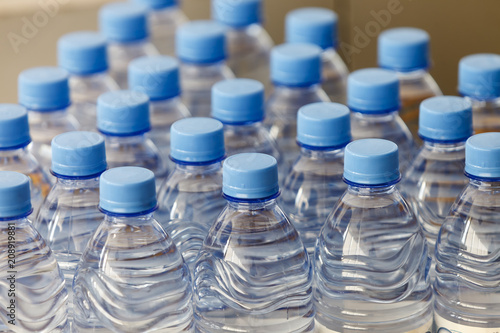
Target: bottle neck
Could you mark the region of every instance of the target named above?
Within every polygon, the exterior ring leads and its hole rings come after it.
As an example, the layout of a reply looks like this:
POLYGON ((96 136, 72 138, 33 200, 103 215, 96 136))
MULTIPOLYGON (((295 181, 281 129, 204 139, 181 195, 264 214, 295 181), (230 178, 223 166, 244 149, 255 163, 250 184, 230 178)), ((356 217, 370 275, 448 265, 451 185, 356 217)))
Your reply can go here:
POLYGON ((276 205, 276 197, 266 200, 239 200, 235 198, 231 198, 230 200, 227 200, 228 204, 232 209, 242 211, 249 211, 268 210, 272 210, 276 205))
POLYGON ((466 141, 454 142, 447 143, 445 142, 434 142, 428 141, 424 139, 424 143, 423 148, 430 151, 440 153, 449 153, 453 152, 462 151, 465 149, 466 141))
POLYGON ((28 145, 26 145, 26 146, 18 148, 10 149, 0 149, 0 159, 5 158, 17 158, 15 157, 21 158, 26 156, 29 154, 28 145))
POLYGON ((383 111, 371 113, 366 112, 361 112, 353 110, 352 111, 352 115, 356 118, 360 120, 379 122, 383 122, 392 121, 399 115, 399 111, 397 110, 393 111, 395 110, 385 112, 383 111))
POLYGON ((18 226, 22 224, 27 224, 31 225, 31 224, 28 219, 28 212, 27 214, 23 214, 23 215, 10 218, 0 218, 0 228, 3 229, 7 229, 10 227, 8 226, 16 225, 18 226))
POLYGON ((143 143, 146 139, 144 133, 127 136, 119 136, 111 135, 104 133, 100 132, 105 136, 106 141, 110 144, 119 144, 123 145, 138 144, 143 143))
POLYGON ((344 147, 330 150, 317 150, 306 148, 301 146, 300 151, 301 157, 308 158, 308 159, 326 161, 334 160, 340 158, 342 158, 344 153, 344 147))
POLYGON ((105 221, 116 224, 135 225, 141 225, 150 222, 155 218, 153 217, 154 213, 150 212, 143 214, 136 215, 132 214, 128 215, 120 214, 116 214, 105 212, 105 221))
POLYGON ((321 88, 321 86, 319 83, 305 86, 291 86, 279 84, 274 83, 274 89, 276 93, 288 95, 305 94, 309 94, 318 92, 321 88))
POLYGON ((410 71, 406 71, 404 72, 392 69, 395 71, 397 75, 400 80, 413 80, 426 75, 429 73, 427 68, 419 68, 421 69, 417 69, 410 71))
POLYGON ((353 185, 349 185, 347 190, 353 194, 360 196, 372 196, 385 195, 393 193, 396 189, 396 184, 393 184, 385 186, 369 187, 353 185))
POLYGON ((248 134, 252 134, 258 131, 261 126, 262 128, 262 122, 260 121, 256 121, 258 122, 253 122, 237 124, 230 124, 224 123, 224 130, 227 132, 231 133, 248 134))
POLYGON ((56 185, 62 186, 69 189, 92 188, 99 188, 99 183, 100 175, 95 175, 91 178, 81 177, 66 177, 57 175, 56 185))
POLYGON ((219 73, 223 72, 224 69, 226 64, 226 59, 225 59, 215 62, 200 63, 188 62, 182 61, 182 69, 188 72, 193 71, 197 71, 201 70, 206 73, 219 73))
POLYGON ((472 105, 473 109, 486 108, 496 108, 500 107, 500 96, 499 98, 484 100, 475 99, 475 98, 467 96, 463 97, 468 100, 472 105))
POLYGON ((66 116, 67 114, 67 110, 69 106, 61 109, 49 110, 39 111, 41 110, 28 110, 29 112, 29 116, 30 120, 48 120, 62 118, 66 116))
POLYGON ((500 180, 498 179, 491 180, 485 179, 469 178, 469 184, 473 186, 478 188, 480 190, 488 191, 492 191, 492 190, 496 191, 500 190, 500 180))
POLYGON ((212 163, 206 164, 187 164, 189 163, 184 164, 176 163, 175 170, 175 171, 188 174, 195 174, 195 175, 211 173, 218 172, 222 169, 222 163, 221 161, 217 161, 212 163))

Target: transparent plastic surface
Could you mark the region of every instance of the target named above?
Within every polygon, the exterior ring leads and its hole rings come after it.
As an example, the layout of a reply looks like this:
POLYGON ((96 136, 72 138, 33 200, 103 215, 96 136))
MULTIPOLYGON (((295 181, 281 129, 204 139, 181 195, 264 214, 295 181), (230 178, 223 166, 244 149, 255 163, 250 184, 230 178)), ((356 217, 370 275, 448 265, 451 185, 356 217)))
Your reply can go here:
POLYGON ((149 14, 148 18, 150 34, 151 34, 151 41, 161 54, 166 55, 175 56, 175 32, 177 28, 188 21, 188 19, 179 7, 175 6, 171 6, 164 9, 156 10, 152 10, 149 14))
POLYGON ((194 301, 197 332, 285 333, 314 332, 314 311, 311 292, 312 272, 310 260, 297 232, 273 199, 260 202, 229 202, 209 232, 198 257, 194 273, 194 301))
POLYGON ((474 133, 477 134, 487 132, 496 132, 500 131, 500 98, 485 101, 477 100, 466 97, 472 104, 473 114, 473 119, 474 133))
POLYGON ((0 276, 1 280, 0 287, 0 332, 11 332, 20 333, 31 332, 48 333, 69 332, 69 326, 67 320, 67 300, 68 296, 63 277, 56 260, 55 256, 47 244, 26 217, 13 220, 0 220, 0 276), (12 312, 6 307, 11 304, 11 300, 14 300, 14 325, 8 323, 13 318, 6 316, 12 312), (9 247, 9 243, 14 245, 9 247))
POLYGON ((335 204, 347 188, 347 184, 343 181, 343 167, 344 149, 330 150, 312 150, 301 148, 300 156, 286 177, 279 202, 297 230, 311 258, 314 254, 316 242, 325 221, 335 204))
POLYGON ((261 122, 244 125, 234 125, 224 124, 224 135, 226 154, 229 158, 229 156, 241 153, 248 153, 253 152, 267 154, 275 157, 278 162, 280 162, 280 155, 275 141, 270 135, 268 130, 263 126, 261 122))
POLYGON ((346 93, 347 95, 347 79, 349 72, 346 65, 336 51, 332 48, 325 50, 322 54, 322 87, 332 102, 346 104, 347 100, 346 93))
POLYGON ((334 207, 324 226, 318 239, 315 255, 314 299, 316 308, 316 320, 323 328, 321 332, 335 332, 348 333, 363 332, 398 333, 412 331, 419 332, 429 332, 433 314, 432 303, 432 292, 428 272, 430 261, 424 236, 417 221, 410 208, 394 185, 377 188, 369 188, 350 186, 334 207))
POLYGON ((191 285, 189 271, 174 243, 157 221, 153 217, 153 213, 134 217, 114 216, 107 215, 91 239, 83 255, 74 280, 74 287, 75 332, 192 332, 193 316, 191 301, 191 285))

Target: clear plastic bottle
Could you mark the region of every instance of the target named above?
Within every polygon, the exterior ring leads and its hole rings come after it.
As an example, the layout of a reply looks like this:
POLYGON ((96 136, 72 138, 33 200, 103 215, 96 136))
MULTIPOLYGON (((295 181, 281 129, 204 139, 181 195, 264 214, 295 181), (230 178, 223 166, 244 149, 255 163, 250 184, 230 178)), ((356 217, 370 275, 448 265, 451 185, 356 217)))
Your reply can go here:
POLYGON ((406 170, 413 159, 416 147, 411 132, 399 115, 400 102, 399 93, 399 84, 397 76, 394 72, 388 70, 373 68, 368 68, 355 71, 349 76, 348 83, 348 105, 351 110, 351 129, 353 140, 369 138, 379 138, 389 140, 397 144, 399 149, 399 154, 400 168, 402 175, 406 170))
POLYGON ((64 285, 64 279, 54 255, 48 245, 36 230, 28 218, 32 210, 30 199, 30 182, 28 177, 20 173, 9 171, 0 171, 0 277, 2 282, 0 286, 0 302, 2 306, 0 313, 0 332, 19 333, 32 332, 49 333, 68 332, 69 326, 67 320, 67 291, 64 285))
POLYGON ((222 81, 215 84, 212 90, 212 116, 220 121, 224 124, 225 145, 227 157, 240 153, 248 153, 252 152, 268 154, 276 158, 279 164, 280 156, 276 143, 262 123, 264 118, 264 106, 265 92, 263 84, 257 81, 250 79, 233 79, 222 81))
POLYGON ((157 56, 153 57, 143 57, 133 60, 129 66, 129 85, 131 90, 141 91, 150 97, 150 114, 151 130, 148 135, 161 152, 164 159, 168 161, 170 146, 170 127, 176 121, 191 115, 188 109, 182 102, 180 97, 181 93, 179 79, 179 64, 175 58, 164 56, 157 56))
POLYGON ((97 98, 103 93, 119 89, 118 85, 108 73, 107 44, 105 38, 95 32, 83 31, 66 34, 58 40, 58 63, 60 67, 66 70, 70 73, 69 81, 72 105, 70 110, 75 118, 80 122, 82 130, 95 130, 96 126, 96 108, 97 98))
POLYGON ((172 125, 171 158, 175 164, 175 168, 160 188, 158 192, 159 202, 159 209, 156 214, 165 230, 169 233, 191 270, 197 255, 208 232, 225 205, 225 201, 222 195, 222 160, 224 156, 224 143, 223 126, 218 120, 207 118, 189 118, 178 121, 172 125))
POLYGON ((52 142, 52 172, 57 180, 43 204, 33 223, 52 250, 57 260, 66 281, 66 287, 69 293, 68 308, 68 316, 71 323, 73 306, 72 285, 78 262, 89 240, 101 222, 103 217, 98 208, 99 196, 99 175, 106 170, 106 160, 104 140, 101 135, 93 132, 68 132, 55 137, 52 142))
POLYGON ((346 103, 346 93, 347 79, 349 72, 345 64, 336 51, 338 40, 338 34, 337 30, 338 22, 338 17, 336 13, 326 8, 322 8, 309 7, 295 10, 287 14, 286 19, 286 41, 289 43, 309 43, 314 44, 322 48, 322 87, 329 97, 331 101, 344 104, 346 103))
POLYGON ((207 236, 196 262, 194 273, 194 306, 197 332, 285 333, 314 332, 314 308, 312 302, 312 272, 311 263, 303 244, 296 230, 276 202, 279 193, 277 164, 275 159, 269 155, 254 153, 247 153, 230 156, 223 164, 223 190, 227 204, 207 236))
POLYGON ((452 206, 450 213, 442 227, 437 240, 435 252, 436 260, 436 278, 434 283, 435 299, 435 321, 438 332, 470 333, 475 332, 494 333, 500 331, 500 290, 498 275, 500 268, 499 256, 500 252, 500 181, 500 133, 482 133, 469 138, 466 144, 466 155, 465 172, 469 179, 469 183, 452 206))
POLYGON ((334 207, 325 224, 318 239, 315 255, 314 297, 316 312, 316 325, 319 333, 352 333, 356 332, 391 333, 430 333, 433 322, 433 303, 432 290, 428 272, 431 260, 428 253, 425 237, 411 209, 396 187, 400 177, 398 166, 398 149, 395 143, 381 139, 363 139, 348 144, 345 150, 344 175, 348 188, 334 207))
POLYGON ((147 17, 147 8, 141 5, 123 2, 105 4, 99 11, 99 24, 100 30, 108 42, 108 54, 110 69, 110 74, 118 84, 121 89, 127 89, 128 85, 127 78, 127 72, 130 61, 139 57, 157 55, 160 53, 153 44, 148 39, 149 35, 147 17))
POLYGON ((350 112, 346 106, 335 103, 314 103, 303 107, 299 110, 297 124, 297 142, 301 150, 300 155, 285 178, 279 202, 297 230, 311 258, 314 254, 315 245, 321 229, 333 206, 348 187, 343 180, 343 170, 344 148, 351 140, 350 129, 350 112))
POLYGON ((257 80, 264 84, 266 91, 270 90, 271 86, 269 72, 269 63, 271 50, 274 45, 271 37, 262 25, 263 17, 263 0, 242 0, 238 1, 230 0, 212 0, 212 15, 213 19, 227 27, 226 35, 229 55, 228 61, 228 65, 238 78, 247 78, 257 80))
POLYGON ((181 64, 180 68, 182 97, 184 102, 194 117, 209 117, 211 109, 211 89, 214 84, 220 81, 234 78, 234 74, 226 64, 226 40, 224 27, 213 21, 194 21, 184 25, 177 30, 176 37, 176 52, 181 64))
POLYGON ((378 63, 380 67, 394 71, 397 73, 400 83, 400 90, 401 106, 400 115, 415 137, 418 131, 418 116, 420 103, 424 100, 431 97, 442 95, 440 88, 428 71, 431 65, 430 48, 430 37, 426 31, 420 29, 407 27, 398 27, 400 28, 388 29, 380 34, 378 40, 378 63))
POLYGON ((459 63, 459 90, 460 94, 466 97, 472 103, 473 113, 473 123, 475 133, 489 132, 494 131, 500 131, 500 55, 494 54, 474 54, 462 58, 459 63))
POLYGON ((90 240, 82 256, 73 284, 75 319, 75 332, 192 332, 193 321, 191 281, 188 269, 175 245, 170 237, 152 216, 157 206, 154 175, 147 169, 136 167, 122 167, 108 170, 100 176, 100 208, 105 215, 104 219, 90 240))
POLYGON ((179 7, 179 0, 132 0, 135 2, 147 6, 149 10, 148 21, 152 42, 161 54, 173 56, 175 55, 175 31, 182 25, 189 20, 179 7))
POLYGON ((271 54, 271 77, 274 87, 273 91, 266 103, 266 116, 265 123, 270 129, 270 134, 277 141, 282 160, 280 167, 280 177, 284 177, 288 172, 298 156, 300 151, 296 143, 297 112, 302 106, 317 102, 329 102, 329 98, 320 86, 321 78, 321 49, 315 45, 307 44, 284 44, 274 48, 271 54))
POLYGON ((16 171, 22 173, 30 178, 31 182, 31 200, 34 211, 32 216, 35 216, 44 199, 47 195, 51 187, 50 177, 44 172, 37 160, 32 154, 29 148, 31 140, 29 128, 27 112, 24 107, 14 104, 0 104, 0 171, 16 171))
POLYGON ((18 90, 19 104, 23 105, 28 111, 28 117, 32 142, 31 151, 47 174, 50 174, 51 158, 51 140, 56 136, 62 133, 70 131, 78 130, 80 126, 78 122, 69 111, 70 107, 69 75, 65 70, 54 67, 38 67, 25 70, 19 75, 18 84, 18 90))
POLYGON ((149 106, 149 99, 147 95, 139 91, 121 90, 123 91, 109 92, 102 95, 98 98, 97 113, 97 127, 99 131, 105 137, 107 162, 110 168, 125 166, 132 166, 143 167, 153 171, 159 183, 167 176, 168 172, 167 162, 163 157, 156 145, 145 135, 150 131, 149 106))

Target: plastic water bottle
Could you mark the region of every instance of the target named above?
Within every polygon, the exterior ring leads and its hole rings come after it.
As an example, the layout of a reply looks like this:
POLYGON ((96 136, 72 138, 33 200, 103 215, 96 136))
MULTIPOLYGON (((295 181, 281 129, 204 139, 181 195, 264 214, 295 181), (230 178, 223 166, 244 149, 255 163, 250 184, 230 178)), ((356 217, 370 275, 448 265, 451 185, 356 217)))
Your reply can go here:
POLYGON ((96 108, 97 98, 103 93, 119 89, 118 85, 108 72, 107 45, 105 38, 96 32, 82 31, 67 34, 60 38, 58 42, 58 63, 60 67, 68 71, 70 75, 69 81, 71 98, 73 105, 71 109, 73 115, 80 122, 82 129, 94 130, 96 126, 96 108))
POLYGON ((150 120, 152 128, 148 135, 161 152, 165 160, 168 161, 170 146, 170 128, 173 123, 178 120, 190 116, 190 112, 182 102, 180 97, 181 93, 179 79, 179 64, 175 58, 164 56, 157 56, 153 57, 143 57, 133 60, 129 66, 129 83, 130 89, 140 91, 149 96, 150 102, 150 120))
POLYGON ((351 110, 351 131, 354 140, 368 138, 379 138, 389 140, 397 144, 399 149, 400 172, 403 174, 413 159, 414 154, 415 144, 411 133, 406 125, 399 115, 400 102, 399 93, 399 84, 397 76, 394 72, 382 69, 370 68, 356 71, 349 76, 348 83, 348 105, 351 110))
POLYGON ((128 87, 127 78, 127 71, 129 62, 136 58, 143 56, 159 55, 159 52, 153 44, 148 40, 149 34, 147 23, 147 8, 143 6, 131 3, 122 2, 105 4, 99 11, 99 24, 100 30, 108 42, 108 53, 111 76, 115 79, 121 89, 125 89, 128 87))
POLYGON ((314 310, 312 302, 312 267, 305 248, 296 230, 276 202, 279 195, 277 162, 272 156, 256 153, 245 153, 232 156, 225 160, 223 166, 223 191, 227 204, 210 231, 197 258, 194 273, 194 295, 195 317, 198 332, 270 332, 281 333, 314 332, 314 310))
POLYGON ((122 90, 124 91, 109 92, 102 95, 98 98, 97 113, 97 127, 99 131, 105 137, 107 162, 110 168, 125 166, 134 166, 146 168, 154 172, 155 176, 159 182, 167 176, 168 170, 167 163, 156 146, 146 135, 150 131, 149 106, 149 99, 147 95, 141 92, 136 91, 122 90))
POLYGON ((225 201, 222 196, 222 160, 224 156, 224 137, 222 124, 218 120, 207 118, 189 118, 180 120, 173 124, 171 131, 171 158, 175 164, 175 168, 158 191, 159 203, 159 209, 156 213, 163 227, 172 237, 187 264, 192 268, 197 255, 210 228, 225 205, 225 201))
POLYGON ((176 37, 176 48, 177 56, 181 62, 181 88, 183 101, 194 116, 200 116, 209 117, 211 109, 211 89, 214 84, 222 80, 234 78, 234 74, 226 64, 226 40, 224 27, 212 21, 194 21, 184 25, 177 30, 176 37))
POLYGON ((472 113, 471 104, 463 98, 451 96, 441 96, 427 99, 420 105, 419 134, 424 143, 418 154, 408 169, 401 185, 401 191, 412 207, 417 219, 422 227, 427 240, 430 254, 433 258, 436 239, 441 226, 448 215, 452 204, 462 191, 468 181, 463 171, 465 164, 465 142, 472 133, 472 113))
POLYGON ((90 132, 68 132, 55 137, 52 142, 52 173, 57 180, 43 204, 34 222, 35 226, 52 250, 59 264, 66 281, 66 286, 69 292, 68 313, 71 322, 72 314, 72 284, 78 262, 92 235, 99 225, 103 218, 98 208, 99 196, 99 175, 106 170, 106 160, 104 140, 98 133, 90 132))
POLYGON ((220 121, 224 124, 224 129, 226 153, 229 156, 240 153, 245 153, 254 152, 268 154, 280 161, 280 155, 275 141, 270 135, 269 131, 263 126, 265 93, 263 84, 257 81, 249 79, 233 79, 220 82, 214 85, 212 92, 212 116, 220 121))
POLYGON ((32 154, 28 146, 31 141, 29 130, 27 111, 24 107, 14 104, 0 104, 0 171, 16 171, 22 173, 30 178, 31 182, 31 200, 34 211, 32 216, 35 216, 43 200, 47 195, 50 189, 51 185, 50 177, 44 172, 37 160, 32 154))
POLYGON ((62 133, 79 129, 79 123, 68 111, 70 108, 70 94, 68 81, 69 77, 65 70, 54 67, 40 67, 28 69, 24 71, 19 75, 18 84, 18 93, 19 103, 28 110, 28 117, 31 137, 33 142, 31 148, 34 155, 46 172, 46 174, 50 174, 51 158, 51 142, 54 137, 62 133))
POLYGON ((149 26, 149 30, 151 34, 151 40, 160 53, 166 55, 175 55, 175 32, 177 28, 188 21, 188 19, 179 7, 179 0, 132 0, 135 2, 147 6, 149 10, 148 20, 149 26))
POLYGON ((500 288, 498 282, 500 243, 499 213, 500 201, 499 191, 500 167, 500 133, 482 133, 469 138, 466 144, 466 162, 465 171, 469 179, 469 183, 453 205, 449 215, 442 227, 436 243, 436 278, 434 283, 435 297, 435 321, 438 332, 470 333, 475 332, 498 332, 500 328, 500 288))
POLYGON ((0 313, 0 331, 17 333, 30 332, 52 333, 57 332, 67 332, 69 328, 67 321, 67 291, 64 285, 64 280, 54 255, 44 240, 36 230, 28 219, 31 211, 29 178, 22 174, 10 171, 0 171, 0 245, 0 275, 2 283, 0 287, 0 302, 2 306, 0 313))
POLYGON ((271 136, 276 140, 281 154, 282 162, 280 166, 280 174, 286 175, 299 154, 300 150, 296 143, 297 112, 302 106, 317 102, 329 102, 329 98, 320 86, 321 78, 321 49, 315 45, 307 44, 284 44, 274 48, 271 55, 271 79, 275 88, 266 103, 266 117, 265 124, 270 127, 271 136))
POLYGON ((157 205, 155 189, 155 181, 153 173, 147 169, 136 167, 122 167, 109 170, 100 176, 100 208, 105 215, 104 219, 94 234, 82 256, 74 281, 75 322, 76 332, 192 332, 193 316, 191 301, 192 297, 190 275, 181 255, 170 237, 153 217, 157 205))
POLYGON ((269 63, 271 50, 274 45, 271 37, 262 25, 263 17, 263 0, 212 0, 212 16, 214 20, 226 26, 227 30, 226 34, 229 56, 228 65, 238 78, 246 78, 258 80, 264 84, 266 91, 270 89, 269 63))
POLYGON ((348 188, 334 207, 325 224, 318 239, 315 255, 314 298, 316 310, 316 325, 319 333, 344 332, 426 333, 431 331, 433 320, 433 300, 428 271, 431 262, 423 233, 409 206, 396 188, 400 175, 398 168, 398 147, 392 142, 380 139, 363 139, 348 144, 345 150, 344 175, 348 188))
POLYGON ((314 253, 315 245, 321 229, 333 206, 348 187, 343 180, 343 170, 344 148, 349 142, 351 138, 350 131, 350 112, 346 106, 335 103, 313 103, 299 109, 297 125, 297 142, 300 147, 300 156, 293 165, 290 171, 286 176, 279 202, 297 230, 311 258, 314 253))
POLYGON ((378 42, 378 63, 380 67, 391 70, 396 72, 400 82, 400 96, 402 106, 400 112, 401 117, 409 127, 413 134, 417 134, 419 106, 422 101, 430 97, 442 95, 440 88, 428 71, 431 65, 430 48, 430 38, 427 32, 416 28, 403 27, 386 30, 379 35, 378 42))
POLYGON ((459 92, 472 102, 473 114, 473 122, 475 133, 495 131, 500 131, 500 55, 494 54, 475 54, 464 57, 460 60, 459 67, 459 92))
POLYGON ((309 7, 310 8, 302 8, 289 12, 286 17, 286 40, 290 43, 310 43, 319 46, 323 51, 321 56, 322 60, 322 87, 332 101, 344 104, 346 103, 346 91, 348 72, 347 67, 336 51, 338 43, 338 31, 337 33, 338 19, 337 14, 329 9, 309 7))

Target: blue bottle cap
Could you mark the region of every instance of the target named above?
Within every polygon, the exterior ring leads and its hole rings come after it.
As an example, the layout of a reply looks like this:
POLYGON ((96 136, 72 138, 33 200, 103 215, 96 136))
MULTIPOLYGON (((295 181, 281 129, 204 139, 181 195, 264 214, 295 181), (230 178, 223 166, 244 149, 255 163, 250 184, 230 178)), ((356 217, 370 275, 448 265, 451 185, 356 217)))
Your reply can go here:
POLYGON ((178 58, 184 62, 205 64, 214 63, 225 60, 226 56, 226 47, 225 28, 221 25, 213 21, 203 20, 187 23, 178 28, 176 34, 176 50, 178 58))
POLYGON ((113 91, 102 94, 97 101, 97 126, 98 130, 108 135, 129 136, 141 134, 150 130, 149 99, 147 95, 138 91, 123 90, 121 91, 113 91))
POLYGON ((278 85, 302 87, 320 83, 321 79, 321 54, 322 50, 317 46, 310 44, 292 43, 294 44, 284 44, 277 46, 272 49, 270 62, 271 72, 271 78, 274 83, 278 85))
POLYGON ((400 72, 408 72, 428 68, 430 64, 430 38, 427 32, 420 29, 408 27, 403 27, 386 30, 380 34, 378 40, 378 66, 400 72))
POLYGON ((130 42, 144 39, 148 37, 147 16, 147 7, 133 3, 121 2, 112 3, 102 6, 99 12, 99 25, 101 33, 110 41, 119 42, 130 42))
POLYGON ((263 199, 277 195, 279 191, 278 178, 278 168, 276 159, 269 155, 258 153, 244 153, 231 156, 224 161, 223 168, 223 193, 228 196, 240 199, 263 199))
POLYGON ((262 21, 262 0, 212 0, 212 18, 220 23, 231 27, 238 28, 248 26, 252 24, 259 23, 262 21))
POLYGON ((52 139, 52 172, 58 175, 68 177, 85 177, 99 174, 105 171, 107 166, 106 160, 104 139, 99 133, 80 131, 68 132, 58 135, 52 139))
POLYGON ((58 40, 58 65, 72 74, 81 75, 87 75, 102 72, 108 70, 107 53, 107 44, 105 38, 96 32, 86 31, 80 31, 67 34, 62 37, 58 40))
POLYGON ((390 141, 382 139, 361 139, 350 143, 346 146, 344 160, 344 178, 349 182, 361 185, 370 186, 375 186, 384 185, 397 182, 400 178, 398 152, 398 148, 396 144, 390 141))
POLYGON ((178 62, 175 58, 166 56, 152 56, 150 57, 141 57, 130 62, 128 69, 128 80, 130 89, 140 91, 148 95, 151 101, 162 100, 172 98, 180 95, 179 74, 179 66, 178 62))
POLYGON ((217 82, 212 89, 212 116, 224 123, 235 124, 248 123, 262 121, 264 117, 264 88, 263 84, 257 81, 249 79, 233 79, 217 82))
POLYGON ((466 143, 466 159, 465 172, 473 177, 484 178, 500 179, 500 133, 491 132, 489 133, 484 133, 475 135, 469 138, 466 143))
POLYGON ((38 67, 25 70, 19 75, 18 84, 18 95, 19 103, 24 106, 29 110, 40 111, 50 111, 64 109, 70 105, 70 95, 68 79, 68 74, 66 70, 55 67, 38 67))
POLYGON ((326 8, 320 8, 311 7, 307 8, 302 8, 289 12, 286 17, 286 41, 289 43, 310 43, 318 46, 324 49, 332 48, 337 46, 337 32, 338 18, 336 13, 326 8))
POLYGON ((388 70, 376 68, 368 68, 355 71, 349 75, 347 89, 347 99, 349 108, 353 111, 368 113, 385 113, 398 110, 400 106, 399 83, 396 73, 388 70))
POLYGON ((225 153, 223 126, 221 122, 215 119, 198 117, 193 117, 176 121, 171 127, 171 146, 170 155, 176 162, 189 163, 203 163, 210 162, 222 159, 225 153))
POLYGON ((136 214, 153 212, 157 205, 155 179, 153 172, 147 169, 139 167, 120 167, 106 170, 100 177, 100 208, 108 213, 117 214, 136 214))
POLYGON ((170 7, 179 5, 178 4, 178 0, 131 0, 134 2, 138 4, 146 6, 150 9, 155 10, 159 10, 170 7))
POLYGON ((470 102, 464 98, 453 96, 439 96, 426 99, 420 104, 419 125, 418 134, 425 140, 448 142, 464 141, 473 134, 472 117, 472 106, 470 102))
POLYGON ((32 141, 30 136, 27 112, 25 108, 16 104, 0 104, 0 149, 13 149, 26 146, 32 141))
POLYGON ((459 90, 460 94, 479 100, 488 100, 495 99, 500 97, 500 55, 492 54, 474 54, 462 58, 459 63, 459 90))
POLYGON ((298 110, 297 125, 297 140, 299 144, 315 148, 330 148, 343 147, 351 140, 350 125, 350 110, 344 105, 336 103, 319 103, 307 104, 298 110))
POLYGON ((7 219, 5 218, 10 218, 26 216, 30 214, 32 210, 30 191, 30 181, 28 177, 21 173, 10 171, 0 171, 0 218, 7 219))

